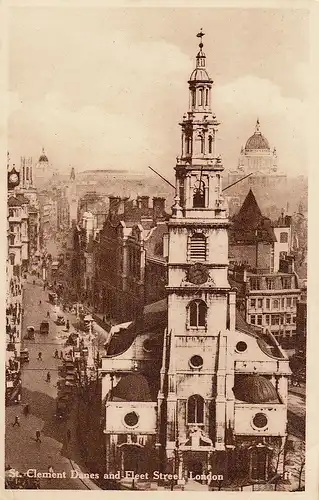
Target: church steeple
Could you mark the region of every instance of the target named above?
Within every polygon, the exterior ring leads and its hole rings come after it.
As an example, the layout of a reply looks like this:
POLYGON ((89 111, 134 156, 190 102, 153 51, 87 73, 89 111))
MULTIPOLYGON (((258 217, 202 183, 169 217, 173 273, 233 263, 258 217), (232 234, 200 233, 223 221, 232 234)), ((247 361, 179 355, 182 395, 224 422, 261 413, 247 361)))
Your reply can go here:
POLYGON ((70 180, 73 181, 75 180, 75 170, 73 166, 71 169, 70 178, 70 180))
POLYGON ((202 39, 205 34, 203 33, 202 28, 201 30, 197 35, 201 40, 199 46, 200 50, 197 55, 196 58, 196 68, 201 68, 205 67, 206 63, 206 57, 202 49, 203 49, 203 43, 202 39))
POLYGON ((209 76, 206 67, 206 58, 203 48, 203 41, 204 34, 202 30, 196 36, 200 38, 199 49, 196 58, 196 65, 188 81, 190 94, 189 111, 183 116, 183 120, 180 124, 182 129, 181 154, 177 159, 176 172, 176 193, 179 198, 178 203, 180 207, 174 211, 176 218, 180 214, 191 217, 199 215, 198 210, 206 210, 200 215, 206 218, 214 218, 218 212, 219 216, 224 211, 221 190, 221 173, 223 169, 222 161, 216 150, 216 137, 219 123, 211 108, 212 101, 211 96, 213 81, 209 76))

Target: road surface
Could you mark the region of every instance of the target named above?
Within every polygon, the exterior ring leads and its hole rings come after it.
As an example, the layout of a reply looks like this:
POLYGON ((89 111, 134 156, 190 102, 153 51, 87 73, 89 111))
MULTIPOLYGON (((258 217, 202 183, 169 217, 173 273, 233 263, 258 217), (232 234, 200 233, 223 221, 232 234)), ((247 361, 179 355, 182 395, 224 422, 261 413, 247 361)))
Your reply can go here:
MULTIPOLYGON (((70 459, 81 465, 79 452, 75 438, 74 422, 68 421, 57 421, 55 416, 57 388, 58 366, 61 362, 53 357, 56 348, 63 349, 63 338, 66 334, 61 327, 57 327, 51 318, 49 319, 50 325, 50 335, 42 335, 36 333, 34 341, 24 341, 25 347, 29 348, 30 362, 22 366, 22 400, 20 405, 6 407, 6 464, 23 473, 30 469, 35 469, 39 472, 48 472, 48 467, 53 467, 54 472, 65 472, 66 478, 56 479, 40 479, 41 489, 89 489, 80 479, 70 477, 73 466, 70 459), (27 402, 30 406, 30 415, 27 417, 22 414, 23 407, 27 402), (35 434, 37 430, 41 431, 41 443, 35 442, 35 434), (17 414, 20 418, 20 427, 12 425, 17 414), (66 432, 70 428, 72 437, 71 442, 67 443, 66 432), (51 383, 46 382, 46 375, 49 370, 51 375, 51 383), (40 350, 42 354, 42 362, 37 359, 40 350)), ((24 318, 22 328, 22 337, 26 331, 26 327, 32 325, 38 330, 40 322, 46 318, 47 311, 50 311, 52 317, 52 307, 47 301, 47 292, 43 292, 42 282, 38 279, 35 286, 29 277, 25 286, 24 299, 24 318)))

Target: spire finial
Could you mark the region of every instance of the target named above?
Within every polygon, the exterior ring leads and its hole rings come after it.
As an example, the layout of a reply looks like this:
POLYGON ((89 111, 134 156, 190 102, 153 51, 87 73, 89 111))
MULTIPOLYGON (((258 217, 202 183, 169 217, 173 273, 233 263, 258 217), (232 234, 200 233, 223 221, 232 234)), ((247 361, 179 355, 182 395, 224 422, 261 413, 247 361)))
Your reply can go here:
POLYGON ((260 123, 259 118, 257 118, 255 130, 256 133, 260 133, 260 123))
POLYGON ((201 28, 199 33, 196 35, 199 39, 200 38, 199 48, 202 49, 203 47, 203 36, 205 36, 205 33, 203 33, 203 29, 201 28))

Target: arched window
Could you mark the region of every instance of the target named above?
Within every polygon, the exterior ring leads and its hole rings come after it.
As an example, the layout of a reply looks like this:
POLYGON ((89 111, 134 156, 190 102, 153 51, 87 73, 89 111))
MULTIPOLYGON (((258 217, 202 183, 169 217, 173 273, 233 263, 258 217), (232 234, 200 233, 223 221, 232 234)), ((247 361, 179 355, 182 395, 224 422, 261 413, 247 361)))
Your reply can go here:
POLYGON ((200 153, 203 154, 204 154, 205 150, 204 145, 204 138, 201 134, 198 138, 200 142, 200 153))
POLYGON ((199 105, 202 106, 203 104, 203 89, 199 89, 199 105))
POLYGON ((189 136, 187 136, 186 139, 186 152, 189 154, 193 153, 192 152, 192 138, 189 136))
POLYGON ((208 106, 209 104, 209 91, 210 90, 206 89, 205 94, 205 105, 208 106))
POLYGON ((281 232, 280 235, 280 243, 287 243, 288 241, 288 233, 286 232, 281 232))
POLYGON ((209 151, 210 155, 212 153, 213 145, 213 139, 211 135, 208 138, 208 143, 209 151))
POLYGON ((196 262, 200 261, 201 262, 206 261, 206 238, 204 234, 200 233, 195 233, 190 237, 189 244, 189 254, 190 260, 196 261, 196 262))
POLYGON ((195 107, 196 105, 196 91, 194 90, 192 90, 192 106, 195 107))
POLYGON ((26 180, 29 180, 29 167, 27 167, 26 170, 26 180))
POLYGON ((190 424, 203 424, 204 422, 204 400, 201 395, 196 394, 191 396, 190 396, 187 402, 187 422, 190 424))
POLYGON ((189 326, 192 327, 206 327, 207 307, 204 301, 200 300, 195 300, 190 303, 189 308, 189 326))
POLYGON ((260 447, 256 446, 250 450, 250 476, 251 480, 259 481, 262 480, 266 480, 267 478, 269 454, 269 450, 265 447, 261 446, 260 447))
POLYGON ((194 188, 193 203, 193 207, 196 208, 205 208, 205 185, 203 181, 201 181, 199 185, 194 188))

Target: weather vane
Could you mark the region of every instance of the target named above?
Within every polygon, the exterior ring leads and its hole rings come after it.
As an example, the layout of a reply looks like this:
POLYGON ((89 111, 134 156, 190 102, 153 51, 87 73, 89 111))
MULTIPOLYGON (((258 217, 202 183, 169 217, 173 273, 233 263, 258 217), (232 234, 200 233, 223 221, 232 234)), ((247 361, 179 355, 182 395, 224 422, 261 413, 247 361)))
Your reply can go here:
POLYGON ((199 39, 200 37, 200 42, 199 47, 202 48, 203 46, 203 40, 202 42, 203 37, 205 34, 203 33, 203 29, 201 28, 200 32, 196 35, 199 39))

